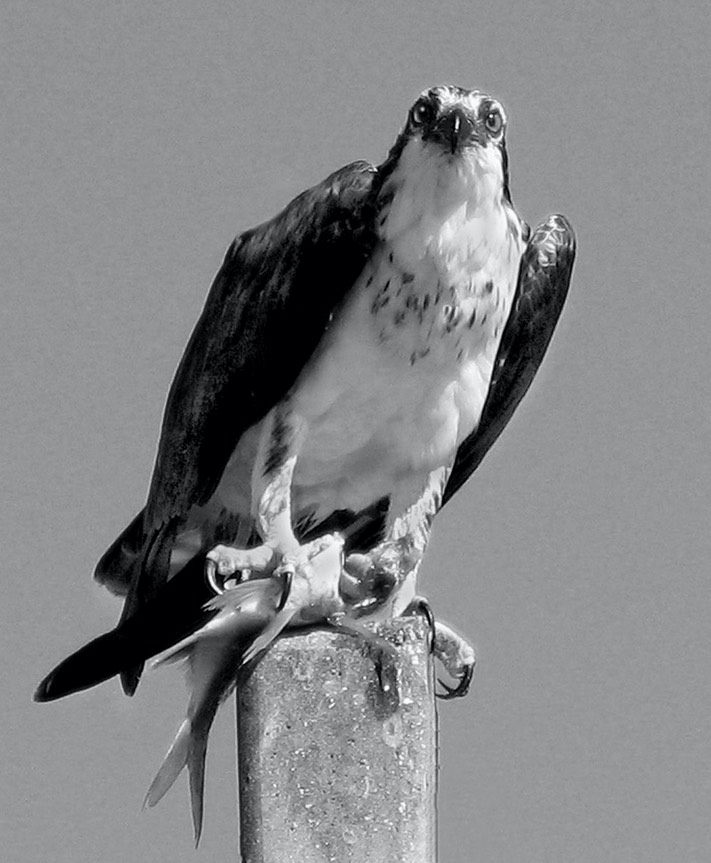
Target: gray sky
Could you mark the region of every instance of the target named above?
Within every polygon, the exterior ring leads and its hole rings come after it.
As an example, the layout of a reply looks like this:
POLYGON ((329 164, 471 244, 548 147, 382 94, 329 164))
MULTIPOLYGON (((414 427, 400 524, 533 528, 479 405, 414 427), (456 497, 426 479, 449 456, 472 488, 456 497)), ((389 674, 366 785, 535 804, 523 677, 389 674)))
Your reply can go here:
POLYGON ((206 830, 199 853, 192 850, 187 793, 183 782, 150 814, 139 811, 143 796, 183 714, 185 689, 175 669, 147 675, 135 699, 121 697, 116 681, 52 706, 31 703, 34 684, 66 653, 114 623, 121 605, 90 582, 93 563, 144 502, 167 387, 212 278, 234 233, 271 215, 302 189, 354 158, 382 160, 420 89, 444 81, 487 90, 507 105, 513 200, 533 224, 554 210, 566 213, 578 231, 579 253, 571 294, 544 368, 514 420, 476 475, 440 517, 422 585, 437 613, 473 638, 481 661, 471 697, 441 708, 440 846, 442 863, 561 863, 705 861, 711 859, 709 503, 709 360, 708 7, 705 0, 677 6, 637 0, 616 6, 594 0, 540 3, 484 2, 212 2, 6 2, 0 17, 4 150, 0 164, 3 201, 0 492, 4 580, 0 808, 4 856, 9 861, 180 861, 236 859, 232 709, 218 717, 208 757, 206 830))

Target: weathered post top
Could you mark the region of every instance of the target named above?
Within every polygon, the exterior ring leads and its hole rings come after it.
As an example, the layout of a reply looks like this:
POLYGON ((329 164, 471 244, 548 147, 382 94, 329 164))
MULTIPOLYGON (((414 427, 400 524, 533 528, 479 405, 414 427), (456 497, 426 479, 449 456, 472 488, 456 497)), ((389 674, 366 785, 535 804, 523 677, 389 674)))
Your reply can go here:
POLYGON ((421 617, 407 617, 376 625, 375 632, 398 646, 400 705, 394 712, 382 698, 372 659, 356 637, 324 629, 283 637, 265 656, 238 691, 238 731, 241 849, 244 863, 434 863, 436 854, 437 727, 429 627, 421 617))

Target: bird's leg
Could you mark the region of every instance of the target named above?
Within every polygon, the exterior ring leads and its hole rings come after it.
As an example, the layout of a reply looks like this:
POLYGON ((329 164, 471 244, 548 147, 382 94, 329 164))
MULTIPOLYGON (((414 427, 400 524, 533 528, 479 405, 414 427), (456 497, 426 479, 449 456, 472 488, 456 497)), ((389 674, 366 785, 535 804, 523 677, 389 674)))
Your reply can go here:
POLYGON ((430 473, 424 489, 414 502, 404 508, 395 501, 391 508, 392 516, 384 540, 367 554, 352 554, 345 560, 345 570, 341 580, 341 594, 350 606, 350 614, 380 617, 384 615, 395 616, 405 613, 421 612, 425 615, 432 631, 432 652, 457 684, 453 687, 439 679, 443 690, 437 696, 448 699, 466 695, 472 679, 475 665, 475 653, 471 645, 448 626, 435 618, 427 600, 416 595, 415 584, 417 572, 429 540, 433 520, 441 504, 442 496, 449 474, 449 468, 443 467, 430 473))
POLYGON ((216 592, 221 592, 226 579, 236 575, 239 581, 253 576, 267 576, 274 572, 284 554, 299 547, 291 523, 291 484, 299 447, 303 433, 303 423, 288 409, 288 405, 279 405, 266 420, 252 474, 252 502, 257 528, 263 540, 261 545, 248 549, 239 548, 228 545, 218 545, 207 554, 207 577, 216 592))
POLYGON ((416 576, 430 537, 432 522, 440 506, 450 467, 446 466, 431 471, 423 488, 407 490, 391 501, 385 538, 366 554, 355 553, 347 556, 342 584, 342 591, 345 601, 352 605, 352 613, 392 617, 402 614, 415 597, 416 576))
MULTIPOLYGON (((301 546, 295 536, 292 523, 291 486, 299 451, 306 432, 306 422, 285 403, 276 408, 266 421, 252 475, 252 499, 257 528, 263 540, 262 544, 249 550, 223 545, 216 546, 207 554, 207 577, 216 592, 222 592, 225 579, 235 575, 240 579, 268 576, 286 564, 293 569, 323 551, 323 536, 316 542, 301 546)), ((340 538, 333 537, 341 548, 340 538)))

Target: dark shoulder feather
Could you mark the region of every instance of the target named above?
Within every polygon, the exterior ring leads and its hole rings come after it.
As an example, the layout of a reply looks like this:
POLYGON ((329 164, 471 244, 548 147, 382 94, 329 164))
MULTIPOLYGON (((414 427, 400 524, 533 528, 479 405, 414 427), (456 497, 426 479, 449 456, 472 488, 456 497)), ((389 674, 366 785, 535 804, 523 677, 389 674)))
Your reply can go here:
POLYGON ((562 215, 553 215, 538 227, 532 235, 522 257, 516 293, 495 361, 489 390, 478 427, 459 447, 451 474, 443 496, 444 505, 478 466, 507 424, 532 382, 545 354, 566 299, 575 255, 575 235, 569 222, 562 215))

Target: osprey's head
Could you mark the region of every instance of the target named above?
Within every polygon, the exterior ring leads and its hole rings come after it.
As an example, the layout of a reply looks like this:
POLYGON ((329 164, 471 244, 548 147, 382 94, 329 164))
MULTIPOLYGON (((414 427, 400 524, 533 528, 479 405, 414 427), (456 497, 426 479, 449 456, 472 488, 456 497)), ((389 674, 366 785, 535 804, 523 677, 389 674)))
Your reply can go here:
POLYGON ((468 91, 454 86, 438 86, 425 91, 419 97, 410 110, 404 133, 408 139, 418 139, 425 144, 438 149, 448 156, 465 158, 468 153, 484 150, 500 150, 504 145, 506 117, 503 107, 498 101, 478 91, 468 91))
POLYGON ((472 196, 481 200, 500 197, 510 202, 508 183, 508 163, 505 142, 507 120, 504 108, 497 100, 477 90, 468 90, 454 86, 444 85, 434 87, 423 92, 409 110, 406 123, 391 152, 388 161, 391 172, 404 176, 429 175, 439 186, 458 186, 467 197, 472 196))

